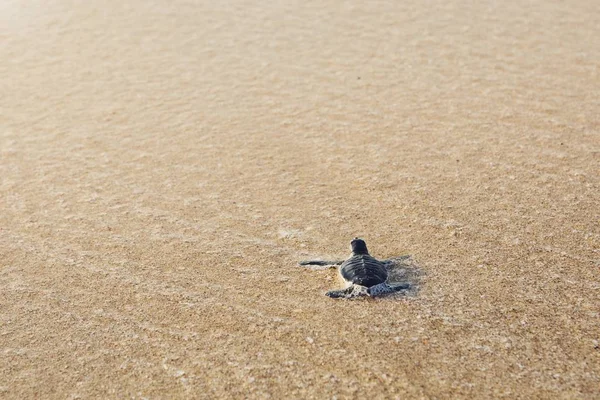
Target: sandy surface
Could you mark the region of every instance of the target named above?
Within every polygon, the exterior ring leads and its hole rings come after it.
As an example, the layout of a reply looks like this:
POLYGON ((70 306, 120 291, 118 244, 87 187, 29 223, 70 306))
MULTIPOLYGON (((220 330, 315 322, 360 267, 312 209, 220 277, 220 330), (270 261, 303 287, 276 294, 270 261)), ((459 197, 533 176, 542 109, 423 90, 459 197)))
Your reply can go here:
POLYGON ((454 1, 292 1, 260 2, 114 1, 100 2, 4 0, 0 8, 0 398, 297 398, 590 398, 600 398, 600 7, 597 1, 466 2, 454 1), (346 257, 352 237, 363 236, 376 257, 410 254, 424 273, 418 296, 357 301, 335 301, 322 294, 337 285, 334 270, 312 271, 295 265, 305 257, 346 257))

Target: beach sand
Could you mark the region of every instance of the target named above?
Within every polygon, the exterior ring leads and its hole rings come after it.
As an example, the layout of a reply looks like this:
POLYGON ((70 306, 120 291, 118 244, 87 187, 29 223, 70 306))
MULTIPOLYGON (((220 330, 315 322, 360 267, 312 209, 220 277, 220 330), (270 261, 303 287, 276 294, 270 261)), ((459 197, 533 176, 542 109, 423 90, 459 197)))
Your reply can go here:
POLYGON ((471 2, 456 1, 239 1, 205 2, 142 0, 95 2, 5 0, 0 7, 0 399, 51 398, 425 398, 600 399, 600 9, 596 0, 471 2), (416 295, 354 301, 332 300, 323 293, 339 286, 335 270, 315 271, 296 265, 301 259, 346 257, 353 237, 363 237, 376 258, 410 255, 423 274, 416 295))

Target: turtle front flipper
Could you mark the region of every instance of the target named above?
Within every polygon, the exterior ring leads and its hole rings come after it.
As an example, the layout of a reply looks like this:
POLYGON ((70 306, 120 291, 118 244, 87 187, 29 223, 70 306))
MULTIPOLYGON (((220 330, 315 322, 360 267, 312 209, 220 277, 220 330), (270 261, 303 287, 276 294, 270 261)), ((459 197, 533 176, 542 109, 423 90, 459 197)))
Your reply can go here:
POLYGON ((411 284, 405 283, 389 284, 385 282, 380 284, 372 286, 367 290, 368 295, 372 297, 380 296, 389 294, 397 292, 401 290, 409 289, 411 284))
POLYGON ((340 265, 345 261, 343 260, 328 261, 322 260, 305 260, 299 262, 299 265, 304 266, 310 265, 323 266, 335 266, 340 265))
POLYGON ((300 261, 298 265, 309 268, 313 270, 323 270, 331 268, 336 268, 343 263, 343 259, 342 261, 335 261, 315 260, 307 260, 303 261, 300 261))

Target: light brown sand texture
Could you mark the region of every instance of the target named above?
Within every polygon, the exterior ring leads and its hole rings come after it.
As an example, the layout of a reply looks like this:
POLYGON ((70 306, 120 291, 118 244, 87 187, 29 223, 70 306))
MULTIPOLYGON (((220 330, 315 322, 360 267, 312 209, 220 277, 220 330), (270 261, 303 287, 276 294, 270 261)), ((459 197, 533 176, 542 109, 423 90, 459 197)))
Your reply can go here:
POLYGON ((600 2, 596 1, 271 1, 138 1, 0 0, 0 399, 172 399, 176 398, 323 399, 599 399, 600 393, 600 2), (422 273, 416 295, 351 301, 329 299, 324 293, 339 286, 335 270, 313 270, 296 266, 301 259, 346 257, 353 237, 364 237, 373 255, 382 259, 407 254, 422 273))

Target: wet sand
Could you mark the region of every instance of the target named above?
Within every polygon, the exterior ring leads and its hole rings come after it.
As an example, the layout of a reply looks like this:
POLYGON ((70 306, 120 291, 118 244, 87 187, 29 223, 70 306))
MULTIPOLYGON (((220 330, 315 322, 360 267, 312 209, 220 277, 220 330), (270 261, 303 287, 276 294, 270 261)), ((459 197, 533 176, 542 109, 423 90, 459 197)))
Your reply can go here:
POLYGON ((97 2, 8 0, 0 4, 0 398, 429 398, 590 399, 600 397, 600 9, 596 1, 469 2, 451 1, 376 1, 360 4, 342 1, 262 2, 111 1, 97 2), (417 296, 337 302, 322 295, 339 284, 334 270, 314 271, 296 266, 299 259, 344 257, 354 236, 364 237, 373 255, 382 258, 410 254, 423 273, 417 296))

